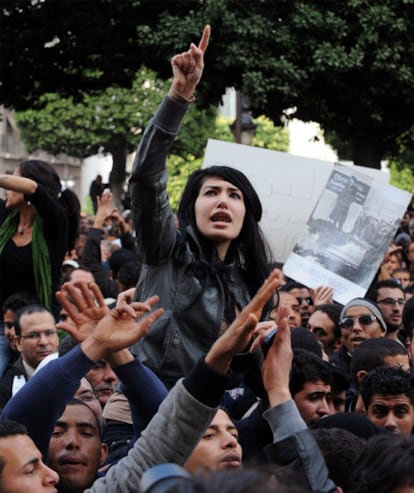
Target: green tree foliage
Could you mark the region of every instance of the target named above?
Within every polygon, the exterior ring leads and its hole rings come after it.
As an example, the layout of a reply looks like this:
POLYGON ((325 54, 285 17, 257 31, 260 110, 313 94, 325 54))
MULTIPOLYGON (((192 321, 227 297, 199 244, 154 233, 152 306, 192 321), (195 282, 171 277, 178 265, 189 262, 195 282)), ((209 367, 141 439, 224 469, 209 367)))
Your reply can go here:
POLYGON ((398 152, 391 156, 389 156, 389 165, 391 177, 391 184, 410 192, 414 195, 414 126, 397 140, 399 145, 398 152))
MULTIPOLYGON (((396 148, 396 141, 413 123, 414 49, 413 35, 414 31, 413 0, 374 2, 367 0, 346 0, 305 2, 301 0, 260 0, 253 2, 234 0, 185 1, 179 15, 161 11, 157 22, 139 26, 140 42, 148 47, 148 57, 155 47, 162 58, 188 46, 188 40, 196 40, 205 22, 212 24, 212 39, 206 55, 206 72, 202 89, 204 101, 218 100, 225 87, 235 86, 250 96, 254 114, 264 114, 277 122, 287 108, 296 108, 294 116, 305 121, 318 121, 324 129, 335 131, 340 138, 351 142, 353 162, 378 168, 381 159, 396 148)), ((164 70, 155 58, 152 66, 158 71, 164 70)))
MULTIPOLYGON (((113 154, 113 166, 110 177, 110 181, 116 203, 119 204, 125 177, 126 155, 133 151, 138 144, 145 126, 154 113, 164 95, 168 89, 169 83, 156 78, 155 73, 142 66, 136 74, 131 89, 110 86, 101 92, 85 93, 75 101, 74 97, 62 98, 57 94, 45 94, 39 98, 37 109, 17 112, 16 117, 26 148, 30 152, 40 149, 57 154, 62 153, 83 158, 101 150, 113 154)), ((189 110, 186 120, 173 147, 173 154, 177 156, 177 164, 171 173, 172 179, 171 184, 173 191, 176 176, 188 176, 187 171, 191 163, 198 158, 197 163, 202 164, 199 158, 203 156, 208 136, 214 133, 217 108, 212 106, 204 110, 199 110, 193 105, 189 110), (185 159, 189 164, 178 166, 185 159)))
POLYGON ((126 157, 138 144, 143 130, 167 90, 167 83, 155 77, 154 73, 143 66, 136 74, 131 89, 116 87, 109 87, 100 92, 84 93, 76 102, 72 96, 63 99, 57 94, 46 94, 40 97, 37 109, 16 112, 16 120, 22 133, 22 138, 29 153, 40 148, 56 154, 64 152, 70 155, 84 157, 94 154, 100 149, 113 155, 113 166, 110 177, 111 186, 114 192, 116 202, 119 203, 125 176, 126 157))
MULTIPOLYGON (((275 126, 272 120, 262 115, 253 120, 257 126, 252 143, 253 146, 274 150, 287 152, 289 148, 289 133, 287 128, 275 126)), ((230 125, 233 123, 233 119, 220 116, 216 119, 215 129, 212 138, 230 142, 234 142, 235 138, 230 129, 230 125)))
POLYGON ((413 0, 345 0, 305 2, 301 0, 179 0, 91 0, 75 2, 71 0, 1 0, 2 28, 0 32, 2 102, 17 109, 36 108, 39 97, 47 93, 56 93, 65 98, 73 96, 75 104, 88 91, 102 90, 107 87, 129 87, 135 73, 143 62, 166 79, 171 73, 169 61, 172 54, 187 49, 189 42, 197 40, 205 23, 212 24, 212 39, 206 55, 206 72, 198 92, 198 104, 206 108, 217 105, 226 87, 236 87, 251 98, 253 115, 266 115, 277 123, 287 108, 296 108, 294 116, 305 121, 318 121, 325 130, 335 131, 341 140, 352 142, 352 158, 358 164, 379 167, 379 161, 390 153, 395 153, 397 139, 413 124, 414 48, 414 31, 413 0))
POLYGON ((142 64, 142 48, 137 44, 136 27, 140 20, 152 18, 159 9, 158 2, 138 2, 134 0, 1 0, 0 5, 1 24, 0 37, 0 45, 2 68, 0 79, 2 90, 2 103, 17 110, 24 110, 34 108, 39 97, 47 93, 56 93, 65 98, 73 96, 75 100, 82 99, 85 92, 99 91, 112 86, 129 88, 136 73, 142 64))

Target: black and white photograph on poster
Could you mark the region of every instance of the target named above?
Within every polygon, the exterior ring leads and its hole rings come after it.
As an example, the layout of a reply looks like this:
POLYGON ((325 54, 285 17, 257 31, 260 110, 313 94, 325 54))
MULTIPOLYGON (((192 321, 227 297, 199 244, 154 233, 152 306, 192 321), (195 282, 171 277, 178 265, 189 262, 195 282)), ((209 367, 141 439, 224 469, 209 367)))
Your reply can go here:
POLYGON ((313 211, 283 269, 286 275, 312 288, 322 285, 328 285, 334 288, 334 301, 344 304, 356 296, 364 296, 375 276, 398 227, 411 198, 410 194, 357 171, 356 168, 337 164, 334 168, 313 211))

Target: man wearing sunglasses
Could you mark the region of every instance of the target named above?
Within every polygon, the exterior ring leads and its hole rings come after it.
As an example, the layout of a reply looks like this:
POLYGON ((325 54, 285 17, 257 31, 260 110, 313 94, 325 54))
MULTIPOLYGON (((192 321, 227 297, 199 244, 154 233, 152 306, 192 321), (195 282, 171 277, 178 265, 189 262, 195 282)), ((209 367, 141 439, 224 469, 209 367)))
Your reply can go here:
POLYGON ((386 323, 377 304, 369 299, 361 298, 355 298, 349 302, 342 308, 340 316, 340 322, 342 345, 338 352, 331 354, 331 363, 340 368, 344 371, 349 381, 351 381, 351 376, 350 371, 352 352, 364 341, 372 338, 385 337, 387 329, 386 323))
POLYGON ((287 292, 296 298, 298 304, 301 317, 301 326, 306 328, 310 317, 313 312, 313 300, 310 292, 308 288, 302 284, 294 281, 290 281, 284 286, 279 290, 287 292))
POLYGON ((402 315, 404 306, 406 302, 405 294, 401 285, 397 281, 391 280, 385 280, 374 283, 367 294, 366 297, 376 302, 379 306, 387 326, 387 337, 394 340, 399 341, 399 331, 402 325, 402 315))

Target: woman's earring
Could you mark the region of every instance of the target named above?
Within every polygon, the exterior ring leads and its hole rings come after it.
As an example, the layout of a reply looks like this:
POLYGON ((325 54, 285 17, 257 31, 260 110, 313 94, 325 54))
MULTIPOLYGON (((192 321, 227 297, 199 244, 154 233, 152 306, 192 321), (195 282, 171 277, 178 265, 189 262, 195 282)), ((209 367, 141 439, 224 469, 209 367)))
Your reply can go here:
POLYGON ((28 206, 32 205, 31 204, 30 200, 28 200, 27 203, 28 206))

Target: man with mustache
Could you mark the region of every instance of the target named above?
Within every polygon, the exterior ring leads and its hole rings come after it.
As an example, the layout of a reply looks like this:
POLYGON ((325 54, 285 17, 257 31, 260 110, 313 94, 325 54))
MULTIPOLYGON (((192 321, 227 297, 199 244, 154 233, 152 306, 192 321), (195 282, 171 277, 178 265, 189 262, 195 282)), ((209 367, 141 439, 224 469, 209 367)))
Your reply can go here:
POLYGON ((104 407, 106 403, 112 395, 115 387, 118 382, 118 378, 112 369, 109 363, 103 359, 97 362, 94 368, 91 369, 86 375, 87 380, 91 383, 97 395, 102 407, 104 407))
POLYGON ((101 441, 102 429, 101 423, 90 407, 81 400, 73 399, 67 406, 61 417, 57 420, 49 445, 49 457, 48 464, 59 476, 58 489, 60 493, 81 493, 95 481, 99 467, 104 464, 108 454, 108 446, 101 441))

